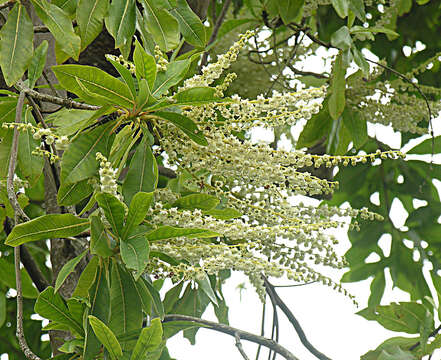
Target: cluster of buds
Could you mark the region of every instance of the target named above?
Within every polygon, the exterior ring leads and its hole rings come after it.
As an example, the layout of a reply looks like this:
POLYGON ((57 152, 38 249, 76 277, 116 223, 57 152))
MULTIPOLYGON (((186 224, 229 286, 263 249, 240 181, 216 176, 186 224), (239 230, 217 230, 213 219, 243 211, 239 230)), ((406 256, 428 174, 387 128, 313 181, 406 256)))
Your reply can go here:
POLYGON ((107 60, 111 60, 116 62, 120 64, 126 68, 130 71, 130 73, 134 75, 136 71, 135 70, 135 65, 131 62, 123 58, 125 57, 121 56, 123 55, 117 56, 110 54, 106 54, 105 57, 107 60))
POLYGON ((158 71, 166 71, 168 63, 168 62, 165 56, 158 46, 156 44, 155 48, 154 53, 158 71))
POLYGON ((111 164, 104 155, 99 152, 96 153, 96 158, 100 163, 99 176, 100 174, 101 192, 109 193, 118 197, 117 188, 116 175, 117 171, 112 168, 111 164))

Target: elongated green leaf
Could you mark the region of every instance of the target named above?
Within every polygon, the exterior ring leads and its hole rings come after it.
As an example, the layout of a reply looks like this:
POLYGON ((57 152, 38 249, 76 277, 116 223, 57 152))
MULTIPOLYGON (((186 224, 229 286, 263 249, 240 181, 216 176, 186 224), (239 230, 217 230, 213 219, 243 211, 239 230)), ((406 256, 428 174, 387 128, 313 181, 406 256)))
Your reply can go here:
POLYGON ((365 59, 360 51, 354 46, 352 46, 351 50, 352 52, 355 63, 356 63, 366 76, 368 76, 370 68, 368 63, 365 59))
POLYGON ((441 136, 437 136, 433 138, 435 139, 430 138, 425 140, 419 144, 415 146, 406 153, 410 154, 432 154, 432 150, 434 154, 441 153, 441 136))
POLYGON ((71 20, 67 14, 57 6, 44 0, 32 0, 36 12, 39 17, 48 28, 56 40, 61 50, 68 55, 78 61, 78 59, 81 48, 81 40, 79 36, 75 34, 71 20))
POLYGON ((181 130, 192 140, 196 143, 203 146, 209 145, 202 131, 200 131, 195 123, 189 118, 181 114, 173 112, 168 112, 162 111, 160 112, 156 112, 155 116, 156 115, 172 123, 181 130))
POLYGON ((199 286, 199 289, 203 291, 214 305, 218 307, 218 304, 216 296, 212 287, 211 286, 210 281, 207 274, 205 272, 204 276, 205 275, 203 279, 198 279, 197 282, 199 286))
POLYGON ((215 95, 217 89, 209 87, 193 87, 195 88, 190 88, 182 91, 176 94, 173 98, 176 100, 176 104, 183 105, 202 105, 206 103, 220 102, 225 100, 215 95))
POLYGON ((77 235, 84 231, 89 227, 89 223, 88 219, 79 218, 71 214, 48 214, 15 226, 4 243, 11 246, 17 246, 28 242, 46 239, 68 237, 77 235))
POLYGON ((351 0, 332 0, 331 2, 334 8, 338 15, 342 18, 344 18, 348 16, 349 2, 351 0))
POLYGON ((385 288, 385 282, 384 269, 377 274, 376 275, 372 281, 370 288, 371 293, 368 300, 368 307, 374 311, 377 306, 380 305, 381 299, 383 295, 385 288))
MULTIPOLYGON (((16 289, 16 285, 15 272, 14 264, 9 262, 2 258, 0 258, 0 282, 10 288, 16 289)), ((31 279, 24 267, 21 271, 22 285, 23 297, 26 298, 33 299, 37 298, 38 294, 38 290, 34 287, 31 279)))
POLYGON ((151 315, 152 313, 152 299, 148 290, 144 283, 143 284, 142 278, 139 278, 135 283, 135 287, 139 297, 141 301, 142 307, 143 310, 146 315, 151 315))
POLYGON ((366 17, 364 1, 362 0, 349 0, 349 7, 359 19, 363 22, 367 21, 366 20, 366 17))
POLYGON ((359 111, 353 111, 349 108, 345 108, 345 109, 342 115, 343 123, 350 133, 352 139, 356 148, 360 148, 368 139, 367 130, 367 126, 366 122, 360 115, 359 111))
POLYGON ((91 224, 91 231, 90 250, 92 254, 96 254, 102 257, 110 257, 113 253, 112 249, 111 249, 109 236, 106 232, 105 228, 103 224, 98 216, 90 216, 91 224))
POLYGON ((130 360, 142 360, 146 359, 147 354, 153 351, 161 344, 163 331, 161 321, 158 317, 152 320, 150 327, 143 328, 132 353, 130 360))
POLYGON ((80 29, 81 43, 83 49, 89 45, 100 33, 102 31, 104 16, 106 15, 109 1, 107 0, 79 0, 78 4, 76 8, 76 17, 78 25, 80 29))
POLYGON ((143 5, 146 18, 146 22, 147 28, 156 44, 159 46, 162 51, 167 52, 172 50, 178 46, 179 42, 179 35, 180 35, 178 22, 166 9, 157 7, 155 6, 155 2, 151 0, 142 0, 143 5))
POLYGON ((233 208, 225 208, 223 209, 214 209, 208 210, 203 212, 204 214, 209 215, 215 218, 223 220, 227 220, 240 217, 243 215, 239 211, 233 208))
POLYGON ((75 10, 77 6, 78 0, 52 0, 51 3, 57 6, 67 13, 69 16, 73 16, 75 14, 75 10))
POLYGON ((9 13, 7 21, 3 26, 0 32, 0 64, 3 76, 7 85, 11 86, 22 77, 32 58, 33 48, 33 24, 26 11, 25 7, 18 2, 9 13))
POLYGON ((96 174, 99 164, 96 158, 96 153, 99 152, 105 155, 109 152, 107 150, 108 146, 107 143, 109 140, 109 131, 112 124, 109 124, 105 126, 99 126, 90 131, 83 132, 73 141, 69 145, 63 155, 61 162, 61 180, 62 186, 82 181, 96 174))
POLYGON ((185 60, 174 61, 168 64, 166 72, 160 72, 157 74, 152 93, 153 96, 159 97, 166 93, 171 87, 179 83, 184 77, 187 72, 191 62, 189 58, 185 60))
POLYGON ((55 294, 53 286, 48 286, 44 291, 40 293, 35 304, 35 312, 36 312, 43 317, 67 326, 78 335, 82 336, 84 335, 84 331, 82 327, 73 317, 60 294, 55 294))
POLYGON ((337 31, 332 34, 331 39, 331 43, 333 46, 345 51, 351 48, 351 47, 353 43, 348 27, 344 26, 341 26, 337 31))
POLYGON ((135 274, 134 277, 136 282, 144 271, 148 263, 149 259, 149 247, 148 242, 145 236, 145 233, 142 228, 136 228, 130 232, 128 237, 126 241, 120 241, 120 247, 121 257, 127 268, 135 270, 135 274))
POLYGON ((137 287, 139 290, 139 292, 143 292, 150 297, 154 312, 153 317, 157 316, 161 319, 165 318, 164 317, 164 310, 162 301, 158 290, 148 281, 141 277, 136 283, 137 287))
POLYGON ((46 58, 48 46, 47 40, 44 40, 36 49, 32 59, 28 70, 29 88, 33 88, 37 80, 39 79, 43 72, 44 67, 46 63, 46 58))
POLYGON ((89 124, 94 121, 93 116, 95 115, 95 111, 84 110, 74 109, 61 109, 55 113, 47 116, 46 122, 54 126, 53 130, 57 135, 62 136, 69 136, 74 134, 78 131, 82 129, 89 124))
POLYGON ((67 184, 62 184, 59 189, 57 196, 58 205, 62 205, 66 206, 71 205, 75 205, 88 196, 93 192, 93 187, 89 184, 87 179, 75 183, 67 184))
POLYGON ((88 297, 89 297, 89 290, 93 283, 94 283, 99 265, 99 258, 95 255, 89 262, 84 270, 81 274, 76 287, 71 297, 81 300, 86 300, 86 303, 90 304, 88 297))
POLYGON ((344 110, 345 106, 345 87, 346 85, 345 80, 346 68, 343 64, 341 52, 337 57, 334 63, 332 73, 330 89, 331 93, 328 104, 329 113, 334 120, 337 120, 344 110))
POLYGON ((147 141, 146 135, 139 145, 131 161, 129 170, 123 185, 122 189, 125 201, 130 203, 134 195, 139 192, 153 192, 157 186, 158 176, 158 170, 155 158, 147 141))
POLYGON ((111 305, 109 326, 116 335, 123 335, 134 330, 140 329, 142 324, 142 308, 141 301, 135 286, 135 283, 131 275, 121 266, 115 262, 113 262, 111 276, 110 301, 111 305))
POLYGON ((106 326, 103 322, 94 316, 89 314, 88 318, 94 332, 97 337, 103 344, 109 353, 112 359, 116 360, 121 359, 123 355, 122 352, 121 346, 118 341, 115 335, 110 328, 106 326))
POLYGON ((132 100, 135 101, 137 93, 136 94, 135 83, 133 77, 130 71, 125 67, 120 64, 120 63, 108 58, 107 60, 111 63, 118 72, 120 75, 122 80, 127 86, 130 90, 132 96, 132 100))
POLYGON ((135 48, 133 57, 135 66, 136 74, 138 81, 143 78, 146 79, 151 91, 155 82, 157 69, 155 60, 153 56, 147 53, 138 41, 136 39, 135 44, 135 48))
POLYGON ((138 225, 144 220, 153 200, 153 192, 148 193, 144 192, 137 192, 133 197, 131 201, 123 233, 122 238, 126 239, 128 234, 138 225))
POLYGON ((195 209, 210 210, 217 206, 219 204, 220 200, 216 197, 212 195, 206 194, 191 194, 182 197, 175 201, 172 206, 177 207, 183 209, 187 209, 191 210, 195 209))
POLYGON ((207 41, 206 30, 200 19, 192 10, 188 4, 186 0, 178 0, 172 5, 176 6, 169 12, 178 20, 179 26, 179 30, 183 35, 186 41, 190 44, 201 48, 205 46, 207 41))
POLYGON ((55 288, 54 292, 56 293, 62 285, 66 279, 74 270, 77 265, 86 254, 87 254, 88 250, 85 250, 83 253, 65 263, 58 274, 55 284, 55 288))
POLYGON ((99 68, 83 65, 57 65, 52 68, 59 81, 61 86, 67 90, 76 94, 92 104, 101 105, 118 105, 130 109, 134 103, 130 90, 126 84, 108 74, 99 68))
POLYGON ((304 4, 304 0, 286 0, 284 1, 279 1, 277 2, 278 8, 278 12, 284 24, 288 24, 296 20, 296 19, 299 15, 302 8, 304 4))
MULTIPOLYGON (((19 144, 17 158, 18 169, 21 177, 29 181, 30 185, 34 185, 41 175, 43 171, 44 161, 42 157, 37 155, 32 154, 36 147, 40 147, 40 141, 34 140, 32 132, 28 129, 19 132, 19 144)), ((25 112, 24 122, 35 126, 36 124, 31 112, 31 108, 27 108, 25 112)))
POLYGON ((2 327, 5 322, 6 318, 6 295, 4 292, 0 291, 0 328, 2 327))
POLYGON ((113 0, 110 5, 109 10, 108 16, 106 18, 106 27, 115 40, 115 47, 120 47, 126 44, 132 37, 135 31, 136 15, 136 5, 135 0, 113 0))
MULTIPOLYGON (((104 322, 106 324, 109 316, 110 302, 109 288, 106 276, 106 272, 103 266, 99 266, 95 268, 97 269, 96 278, 88 291, 89 306, 86 315, 92 315, 104 322)), ((83 356, 84 359, 93 359, 101 350, 101 343, 95 334, 92 330, 90 322, 86 321, 85 328, 85 334, 83 356)), ((96 256, 91 259, 98 259, 96 256)))
POLYGON ((220 234, 209 230, 192 228, 180 228, 168 226, 162 226, 154 230, 147 234, 147 241, 153 241, 162 240, 171 238, 184 236, 190 238, 196 238, 194 237, 202 238, 206 238, 220 236, 220 234))
POLYGON ((103 211, 112 228, 116 234, 120 235, 122 234, 124 218, 125 213, 124 206, 114 195, 107 193, 100 193, 95 196, 95 198, 98 204, 103 211))

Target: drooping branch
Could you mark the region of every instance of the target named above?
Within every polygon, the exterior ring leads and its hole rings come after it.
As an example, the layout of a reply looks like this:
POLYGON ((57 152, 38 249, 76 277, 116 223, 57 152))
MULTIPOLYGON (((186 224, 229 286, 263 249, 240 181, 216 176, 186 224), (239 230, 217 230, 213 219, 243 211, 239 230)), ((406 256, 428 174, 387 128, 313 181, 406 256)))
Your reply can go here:
POLYGON ((236 332, 235 334, 235 338, 236 342, 235 344, 238 349, 238 350, 242 356, 244 360, 249 360, 249 358, 245 352, 242 345, 239 333, 236 332))
POLYGON ((203 325, 203 329, 204 328, 224 333, 230 335, 234 337, 238 336, 242 339, 259 344, 268 348, 282 356, 288 360, 298 360, 298 358, 285 348, 273 340, 238 329, 227 325, 214 322, 202 319, 195 317, 184 315, 175 314, 165 315, 163 322, 182 321, 191 322, 203 325))
MULTIPOLYGON (((27 344, 24 334, 23 323, 23 306, 22 283, 20 267, 20 247, 18 246, 14 248, 14 260, 17 296, 17 325, 16 334, 20 347, 27 359, 32 360, 41 360, 38 356, 34 354, 27 344)), ((17 126, 14 130, 9 161, 7 180, 7 188, 8 198, 15 213, 15 224, 20 222, 29 220, 28 216, 26 215, 18 202, 15 192, 13 182, 16 167, 18 148, 18 143, 19 137, 17 126)), ((15 121, 17 124, 21 123, 23 106, 24 105, 25 93, 21 90, 17 103, 15 121)))
POLYGON ((85 110, 97 110, 101 107, 98 106, 82 103, 73 100, 68 98, 63 98, 46 94, 40 93, 25 86, 22 81, 18 81, 15 86, 18 90, 25 93, 25 95, 28 95, 35 99, 37 99, 44 102, 48 102, 64 106, 68 108, 80 109, 85 110))
POLYGON ((265 276, 262 276, 267 293, 270 297, 273 303, 277 305, 282 311, 286 316, 290 322, 293 326, 298 335, 300 340, 305 347, 316 357, 321 360, 331 360, 331 359, 316 349, 309 341, 300 325, 300 324, 291 311, 283 301, 278 295, 273 285, 269 283, 265 276))

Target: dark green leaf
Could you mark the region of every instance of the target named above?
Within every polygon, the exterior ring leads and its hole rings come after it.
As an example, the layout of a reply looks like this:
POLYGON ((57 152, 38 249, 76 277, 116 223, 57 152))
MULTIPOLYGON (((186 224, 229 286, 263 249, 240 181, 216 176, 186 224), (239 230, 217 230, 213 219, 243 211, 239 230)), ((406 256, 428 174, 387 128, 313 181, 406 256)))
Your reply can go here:
POLYGON ((137 40, 135 42, 135 48, 133 56, 134 64, 135 64, 136 76, 138 80, 142 79, 146 79, 150 90, 152 90, 155 82, 157 69, 155 59, 152 55, 148 54, 137 40))
POLYGON ((304 0, 287 0, 283 1, 277 1, 279 15, 281 18, 284 24, 286 25, 296 20, 296 19, 299 15, 301 10, 302 10, 304 4, 304 0))
POLYGON ((331 2, 334 8, 338 15, 342 18, 344 18, 348 16, 349 2, 349 0, 331 0, 331 2))
POLYGON ((352 139, 355 147, 360 148, 368 140, 367 127, 366 121, 361 117, 359 111, 353 111, 347 107, 344 111, 342 115, 343 123, 349 132, 352 139))
POLYGON ((30 64, 29 67, 28 72, 29 88, 33 88, 36 82, 42 74, 46 63, 46 58, 48 46, 47 40, 44 40, 36 49, 30 64))
MULTIPOLYGON (((9 262, 2 258, 0 258, 0 282, 7 286, 8 288, 12 288, 16 289, 16 285, 15 272, 14 264, 9 262)), ((38 294, 38 290, 33 286, 33 283, 27 271, 23 268, 21 271, 22 284, 23 296, 25 298, 33 299, 37 298, 38 294)))
POLYGON ((376 274, 376 275, 372 281, 370 288, 371 293, 370 294, 368 301, 368 307, 371 309, 375 310, 376 306, 380 305, 381 299, 383 295, 385 288, 385 281, 384 270, 383 270, 376 274))
POLYGON ((74 270, 77 265, 86 254, 87 254, 88 250, 86 250, 79 255, 65 263, 59 272, 55 283, 55 287, 54 292, 56 293, 62 285, 66 279, 74 270))
POLYGON ((175 201, 172 206, 183 209, 192 210, 194 209, 211 210, 219 204, 220 200, 215 196, 207 194, 202 194, 198 193, 196 194, 192 194, 184 196, 175 201))
POLYGON ((351 48, 352 44, 353 44, 351 36, 348 27, 344 26, 340 27, 335 33, 332 34, 331 39, 331 43, 333 46, 345 51, 351 48))
POLYGON ((164 71, 159 72, 156 77, 152 93, 155 97, 159 97, 163 95, 173 86, 179 83, 183 79, 189 68, 191 62, 189 58, 185 60, 174 61, 168 64, 167 69, 164 73, 164 71))
POLYGON ((93 188, 91 184, 90 185, 87 179, 75 183, 67 184, 62 184, 59 189, 57 196, 57 200, 59 205, 67 206, 70 205, 75 205, 88 196, 93 192, 93 188))
POLYGON ((98 203, 99 207, 103 210, 106 217, 115 233, 121 236, 123 229, 123 227, 125 212, 124 204, 113 195, 108 193, 99 193, 94 197, 98 203))
POLYGON ((153 200, 153 192, 148 193, 144 192, 137 192, 133 197, 130 204, 129 209, 123 233, 123 239, 126 239, 128 234, 138 225, 144 220, 153 200))
POLYGON ((89 226, 89 222, 88 219, 79 218, 71 214, 48 214, 15 226, 4 243, 11 246, 17 246, 28 242, 56 238, 61 238, 75 236, 86 230, 89 226))
POLYGON ((192 10, 188 4, 186 0, 174 0, 174 8, 170 12, 178 21, 179 25, 179 29, 188 43, 196 47, 200 47, 201 48, 205 46, 207 41, 206 32, 206 28, 202 23, 200 19, 192 10))
POLYGON ((96 254, 100 256, 105 258, 114 255, 110 245, 110 237, 107 233, 103 224, 98 216, 90 216, 91 226, 91 230, 90 251, 92 254, 96 254))
POLYGON ((149 259, 149 247, 148 242, 145 235, 145 231, 141 226, 132 230, 129 234, 127 240, 120 242, 120 247, 121 257, 127 268, 130 269, 135 270, 134 278, 136 282, 144 271, 148 263, 149 259))
POLYGON ((76 7, 76 17, 77 21, 80 31, 82 50, 86 47, 99 35, 102 30, 104 17, 107 12, 109 1, 107 0, 79 0, 78 4, 76 7))
POLYGON ((121 359, 123 355, 122 352, 121 346, 118 341, 115 335, 110 328, 105 325, 102 321, 92 315, 89 315, 88 318, 94 332, 97 337, 103 344, 109 353, 112 360, 117 360, 121 359))
POLYGON ((331 92, 328 103, 329 113, 334 120, 337 120, 343 112, 345 107, 345 80, 346 68, 343 64, 342 57, 342 52, 337 57, 334 63, 333 68, 330 87, 330 92, 331 92))
POLYGON ((161 321, 159 318, 156 318, 151 321, 151 325, 149 327, 142 329, 141 333, 137 341, 134 349, 131 356, 130 360, 142 360, 146 359, 146 356, 153 351, 161 344, 163 331, 161 321))
POLYGON ((0 34, 0 64, 3 76, 7 85, 12 86, 15 82, 21 78, 28 66, 32 58, 33 50, 33 27, 32 22, 28 15, 24 6, 17 2, 9 13, 6 23, 2 26, 0 34))

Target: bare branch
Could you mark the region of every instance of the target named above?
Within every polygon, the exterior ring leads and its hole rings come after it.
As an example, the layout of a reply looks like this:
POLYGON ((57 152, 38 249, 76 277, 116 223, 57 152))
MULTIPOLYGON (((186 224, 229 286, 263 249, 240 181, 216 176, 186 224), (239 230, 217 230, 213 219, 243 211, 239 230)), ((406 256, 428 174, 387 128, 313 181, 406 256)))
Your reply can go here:
MULTIPOLYGON (((17 302, 17 325, 16 334, 21 348, 27 359, 34 360, 40 360, 40 358, 32 352, 27 343, 24 335, 23 324, 23 307, 22 284, 20 268, 20 247, 18 246, 14 248, 15 272, 16 280, 17 302)), ((29 219, 18 202, 15 192, 13 182, 16 166, 19 136, 17 126, 14 130, 8 169, 7 182, 7 188, 8 198, 15 213, 15 225, 22 221, 28 221, 29 219)), ((15 121, 17 124, 21 123, 23 106, 24 105, 25 93, 21 90, 17 103, 15 121)))
POLYGON ((34 98, 44 102, 48 102, 64 106, 70 108, 88 110, 97 110, 101 107, 88 104, 77 102, 71 99, 67 98, 62 98, 46 94, 40 93, 25 86, 22 81, 18 81, 15 86, 18 90, 34 98))
MULTIPOLYGON (((231 3, 231 0, 226 0, 220 13, 216 20, 216 22, 213 28, 209 41, 208 40, 207 46, 214 42, 221 26, 227 13, 229 7, 231 3)), ((201 68, 206 65, 207 65, 208 59, 208 53, 209 52, 205 51, 202 57, 201 62, 201 68)))
POLYGON ((235 333, 235 338, 236 342, 235 344, 238 349, 238 350, 244 359, 245 360, 249 360, 249 359, 243 348, 241 341, 240 336, 238 332, 235 333))
POLYGON ((300 340, 305 347, 316 357, 321 360, 331 360, 331 359, 319 351, 310 343, 305 334, 298 321, 290 310, 276 292, 272 284, 270 284, 266 277, 262 275, 262 276, 266 290, 273 303, 277 305, 287 317, 290 322, 293 326, 298 335, 300 340))
POLYGON ((203 325, 203 329, 204 328, 220 332, 236 337, 236 333, 241 339, 259 344, 266 347, 279 354, 288 360, 299 360, 292 353, 273 340, 238 329, 227 325, 205 320, 195 317, 177 314, 170 314, 165 316, 163 322, 181 321, 185 321, 203 325))

